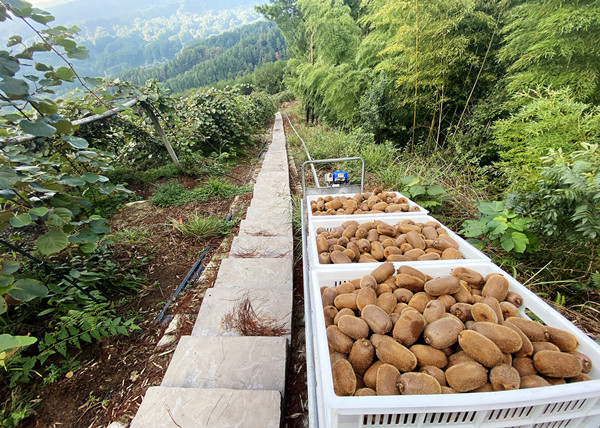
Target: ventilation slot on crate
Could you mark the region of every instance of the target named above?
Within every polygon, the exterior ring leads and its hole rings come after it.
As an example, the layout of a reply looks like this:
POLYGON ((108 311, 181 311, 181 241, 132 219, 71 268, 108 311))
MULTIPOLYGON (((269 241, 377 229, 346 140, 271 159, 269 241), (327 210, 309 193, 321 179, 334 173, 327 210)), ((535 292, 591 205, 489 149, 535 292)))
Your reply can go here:
POLYGON ((580 421, 577 421, 572 424, 573 420, 569 419, 565 420, 557 421, 553 421, 544 423, 538 423, 532 426, 534 428, 559 428, 568 427, 573 425, 577 425, 580 421))
POLYGON ((365 415, 363 421, 363 426, 369 427, 370 426, 384 427, 385 426, 416 426, 417 416, 416 414, 388 414, 384 415, 380 414, 375 415, 365 415))
POLYGON ((500 409, 494 410, 490 413, 488 417, 488 421, 504 420, 509 419, 517 419, 527 417, 529 416, 533 408, 534 407, 528 406, 529 407, 524 407, 504 409, 500 409))
POLYGON ((580 400, 569 401, 563 402, 551 403, 547 405, 544 409, 542 413, 543 415, 550 414, 556 414, 570 412, 581 409, 585 404, 587 400, 585 398, 580 400))
POLYGON ((444 426, 450 423, 455 423, 472 422, 476 419, 477 412, 473 411, 469 412, 457 412, 431 413, 426 415, 423 422, 430 424, 435 424, 444 426))

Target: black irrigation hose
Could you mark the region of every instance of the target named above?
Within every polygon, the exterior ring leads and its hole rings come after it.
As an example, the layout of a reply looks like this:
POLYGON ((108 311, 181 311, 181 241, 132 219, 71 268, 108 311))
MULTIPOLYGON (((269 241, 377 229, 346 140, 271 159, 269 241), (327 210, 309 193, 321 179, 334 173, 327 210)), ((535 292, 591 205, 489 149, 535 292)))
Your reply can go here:
MULTIPOLYGON (((102 303, 102 302, 89 293, 89 292, 80 286, 75 282, 65 275, 58 271, 48 264, 25 251, 13 245, 6 241, 0 239, 0 243, 13 251, 15 251, 27 258, 40 265, 48 271, 53 273, 61 278, 66 282, 70 284, 69 288, 74 287, 83 293, 93 301, 96 303, 102 303)), ((111 310, 111 314, 116 317, 118 315, 111 310)))
POLYGON ((204 265, 200 266, 201 263, 205 257, 212 245, 208 245, 203 251, 197 260, 187 274, 183 280, 174 292, 169 300, 165 305, 159 314, 155 319, 153 323, 156 324, 160 323, 164 316, 169 306, 174 302, 176 298, 190 280, 192 277, 192 280, 197 278, 204 267, 204 265))

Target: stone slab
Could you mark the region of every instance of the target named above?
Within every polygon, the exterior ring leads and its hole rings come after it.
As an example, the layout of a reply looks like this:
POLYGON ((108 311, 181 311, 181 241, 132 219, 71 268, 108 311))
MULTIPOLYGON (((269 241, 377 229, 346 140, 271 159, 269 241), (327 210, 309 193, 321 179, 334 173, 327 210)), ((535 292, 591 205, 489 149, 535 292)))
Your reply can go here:
POLYGON ((291 235, 289 236, 265 237, 236 236, 233 240, 230 251, 230 257, 247 258, 272 258, 293 257, 293 240, 291 235))
POLYGON ((291 221, 292 217, 292 209, 290 203, 281 201, 276 204, 266 205, 262 203, 263 201, 258 200, 259 202, 250 205, 246 211, 246 219, 267 219, 268 222, 273 218, 278 218, 287 221, 291 221))
POLYGON ((130 428, 276 428, 280 428, 281 416, 281 396, 278 391, 249 391, 225 389, 198 389, 155 387, 150 387, 146 394, 135 418, 131 424, 130 428))
POLYGON ((227 258, 222 260, 219 271, 214 284, 214 288, 265 288, 287 290, 291 290, 293 285, 293 275, 292 270, 293 266, 290 260, 285 258, 277 258, 273 259, 269 258, 253 259, 227 258))
POLYGON ((261 183, 267 184, 275 182, 276 183, 289 183, 289 174, 286 172, 268 172, 261 170, 256 180, 256 184, 263 184, 261 183))
POLYGON ((239 236, 259 236, 263 237, 272 236, 289 236, 292 232, 292 227, 291 220, 286 220, 282 218, 273 217, 275 218, 251 219, 247 219, 240 222, 239 236))
MULTIPOLYGON (((192 332, 192 336, 243 336, 238 330, 226 329, 223 323, 223 318, 228 314, 247 297, 250 299, 252 307, 257 316, 263 319, 272 319, 278 324, 283 324, 287 330, 291 331, 292 300, 293 296, 290 290, 282 290, 247 288, 232 289, 222 288, 214 288, 207 290, 192 332)), ((292 336, 289 334, 284 337, 289 340, 292 336)))
POLYGON ((234 337, 212 336, 182 336, 178 344, 172 359, 162 381, 161 386, 191 388, 222 388, 248 390, 277 390, 283 395, 285 391, 285 380, 287 349, 286 337, 270 337, 248 336, 234 337))

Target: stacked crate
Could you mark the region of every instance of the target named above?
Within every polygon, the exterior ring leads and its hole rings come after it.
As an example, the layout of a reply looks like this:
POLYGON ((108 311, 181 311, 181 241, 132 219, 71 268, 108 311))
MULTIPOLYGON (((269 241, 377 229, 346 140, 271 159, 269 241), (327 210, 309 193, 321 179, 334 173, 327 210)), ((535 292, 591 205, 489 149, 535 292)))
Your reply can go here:
POLYGON ((310 202, 326 195, 306 197, 305 234, 309 272, 308 283, 311 305, 310 311, 314 333, 314 362, 316 374, 316 401, 318 405, 318 426, 323 428, 388 427, 573 427, 577 426, 595 428, 600 427, 600 346, 525 287, 492 262, 489 258, 441 224, 458 244, 464 259, 399 262, 393 262, 395 268, 405 264, 433 277, 448 276, 454 268, 463 266, 483 274, 499 273, 508 279, 511 291, 519 293, 525 301, 519 310, 522 318, 534 316, 548 325, 565 330, 575 335, 579 342, 578 350, 591 358, 595 366, 589 374, 594 380, 554 386, 507 391, 460 394, 373 396, 363 397, 342 397, 334 394, 331 367, 320 288, 324 286, 333 287, 368 274, 381 263, 319 264, 316 242, 317 230, 322 227, 329 231, 351 220, 361 223, 377 220, 393 225, 408 218, 418 224, 436 220, 426 210, 409 200, 410 212, 349 215, 312 215, 310 202))

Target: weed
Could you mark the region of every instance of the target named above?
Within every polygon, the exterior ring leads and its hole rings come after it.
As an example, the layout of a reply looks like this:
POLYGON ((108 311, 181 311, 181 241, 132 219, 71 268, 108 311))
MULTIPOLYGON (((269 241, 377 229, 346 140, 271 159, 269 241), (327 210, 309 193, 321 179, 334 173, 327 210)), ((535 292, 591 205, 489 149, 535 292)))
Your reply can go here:
POLYGON ((186 236, 192 237, 200 240, 221 235, 226 235, 230 233, 231 229, 240 219, 227 220, 214 216, 203 216, 195 212, 185 221, 178 220, 173 218, 169 218, 170 222, 169 225, 178 232, 186 236))
POLYGON ((40 400, 32 400, 33 396, 33 392, 23 393, 21 388, 14 388, 11 392, 10 398, 0 408, 0 426, 7 428, 15 428, 19 426, 21 422, 30 416, 35 413, 34 408, 39 404, 40 400))
POLYGON ((118 167, 111 171, 107 171, 106 174, 112 182, 122 182, 128 184, 143 184, 152 183, 162 179, 175 177, 180 175, 180 172, 174 164, 167 164, 160 167, 143 170, 139 170, 128 167, 118 167))
POLYGON ((210 179, 205 186, 190 190, 185 189, 179 182, 173 180, 158 186, 156 192, 150 200, 153 205, 164 207, 180 205, 194 201, 201 201, 216 197, 229 198, 241 194, 247 193, 251 191, 252 187, 248 185, 239 186, 230 184, 217 179, 210 179))
POLYGON ((119 243, 138 244, 145 241, 148 237, 149 233, 149 229, 145 229, 132 227, 133 228, 127 228, 119 231, 115 231, 105 237, 107 239, 115 243, 119 243))

